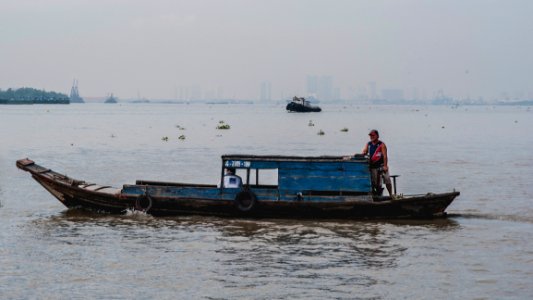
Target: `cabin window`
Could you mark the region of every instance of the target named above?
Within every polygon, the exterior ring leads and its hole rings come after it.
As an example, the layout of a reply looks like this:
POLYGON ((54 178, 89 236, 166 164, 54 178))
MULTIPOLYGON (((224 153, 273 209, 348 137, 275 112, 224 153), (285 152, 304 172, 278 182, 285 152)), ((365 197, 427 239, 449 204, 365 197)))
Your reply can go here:
MULTIPOLYGON (((278 184, 278 169, 250 169, 250 185, 254 186, 255 185, 266 186, 264 185, 277 186, 278 184)), ((246 173, 244 173, 244 178, 240 175, 243 179, 246 178, 246 173)))
POLYGON ((236 169, 236 174, 234 174, 240 177, 241 177, 243 185, 244 184, 246 184, 246 178, 247 174, 246 171, 248 170, 244 169, 236 169))

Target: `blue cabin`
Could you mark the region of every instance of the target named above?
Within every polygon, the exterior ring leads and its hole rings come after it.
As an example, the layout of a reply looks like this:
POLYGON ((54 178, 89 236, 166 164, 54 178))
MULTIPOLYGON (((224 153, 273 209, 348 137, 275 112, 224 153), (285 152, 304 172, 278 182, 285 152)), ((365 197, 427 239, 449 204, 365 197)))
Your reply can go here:
POLYGON ((371 190, 371 182, 367 159, 363 156, 356 156, 349 160, 345 160, 341 157, 335 156, 306 157, 284 156, 255 156, 233 155, 223 155, 222 164, 224 168, 244 169, 246 174, 243 180, 243 185, 251 190, 262 189, 276 189, 280 200, 290 200, 296 195, 368 195, 371 190), (272 170, 277 177, 277 185, 261 185, 261 173, 268 173, 272 176, 272 170))
POLYGON ((246 211, 254 207, 257 202, 267 205, 304 204, 315 205, 346 204, 356 202, 372 202, 370 171, 368 167, 368 159, 361 155, 357 155, 346 161, 341 156, 321 156, 315 157, 279 156, 228 155, 223 155, 220 180, 217 185, 161 182, 138 180, 135 185, 124 185, 121 194, 125 196, 139 196, 148 195, 183 201, 195 201, 198 206, 199 200, 206 205, 220 205, 237 204, 240 211, 246 211), (236 169, 243 183, 237 187, 228 188, 224 186, 224 173, 227 168, 236 169))

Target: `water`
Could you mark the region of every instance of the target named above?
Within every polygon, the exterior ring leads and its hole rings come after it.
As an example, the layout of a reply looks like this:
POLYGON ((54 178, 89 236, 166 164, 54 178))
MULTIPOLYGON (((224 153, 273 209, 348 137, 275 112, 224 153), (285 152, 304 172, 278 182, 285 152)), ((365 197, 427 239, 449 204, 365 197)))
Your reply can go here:
POLYGON ((532 112, 526 107, 464 107, 364 106, 323 106, 324 112, 316 114, 288 114, 281 105, 240 105, 87 104, 63 106, 0 106, 0 299, 66 298, 145 299, 235 299, 393 299, 447 298, 458 299, 533 299, 533 218, 531 178, 533 174, 533 123, 532 112), (378 128, 389 149, 391 173, 400 175, 397 188, 402 193, 446 192, 456 188, 462 194, 449 208, 450 218, 438 220, 319 221, 315 220, 237 220, 225 218, 190 216, 156 218, 138 213, 116 216, 66 209, 25 173, 15 168, 16 159, 28 157, 43 165, 76 178, 117 187, 142 179, 216 184, 220 171, 220 154, 343 155, 361 151, 370 128, 378 128), (231 125, 230 131, 215 129, 221 119, 231 125), (322 129, 326 135, 316 135, 322 129))

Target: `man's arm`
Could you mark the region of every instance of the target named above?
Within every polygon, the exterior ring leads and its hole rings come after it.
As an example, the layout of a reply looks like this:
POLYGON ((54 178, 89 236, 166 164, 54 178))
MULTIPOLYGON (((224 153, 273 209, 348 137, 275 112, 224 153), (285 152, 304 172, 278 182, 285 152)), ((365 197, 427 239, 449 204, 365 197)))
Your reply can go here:
POLYGON ((388 171, 388 159, 387 148, 385 144, 383 143, 381 147, 382 147, 383 160, 384 160, 383 170, 386 172, 388 171))
MULTIPOLYGON (((356 156, 357 154, 356 152, 354 155, 350 156, 345 156, 344 155, 343 160, 349 160, 356 156)), ((365 146, 362 151, 362 154, 365 155, 368 151, 368 144, 365 144, 365 146)))
POLYGON ((362 154, 365 155, 368 153, 368 144, 369 143, 365 144, 364 148, 362 150, 362 154))

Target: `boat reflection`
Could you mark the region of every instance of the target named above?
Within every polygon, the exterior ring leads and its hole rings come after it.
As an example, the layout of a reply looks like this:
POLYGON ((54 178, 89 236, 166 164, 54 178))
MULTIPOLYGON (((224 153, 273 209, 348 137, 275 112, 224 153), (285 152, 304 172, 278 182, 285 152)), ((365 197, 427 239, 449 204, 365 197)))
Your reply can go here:
POLYGON ((129 244, 174 252, 195 251, 199 248, 210 253, 215 261, 238 272, 251 266, 265 269, 280 268, 286 272, 293 270, 324 270, 341 267, 393 268, 397 266, 397 261, 410 246, 405 240, 418 239, 417 235, 432 235, 435 231, 456 230, 459 226, 456 221, 449 219, 423 220, 384 220, 362 221, 331 220, 327 221, 272 219, 235 219, 199 216, 191 216, 156 218, 144 214, 108 215, 81 210, 71 209, 56 215, 34 221, 31 226, 36 235, 68 244, 85 245, 102 245, 115 242, 118 237, 123 245, 129 244))

